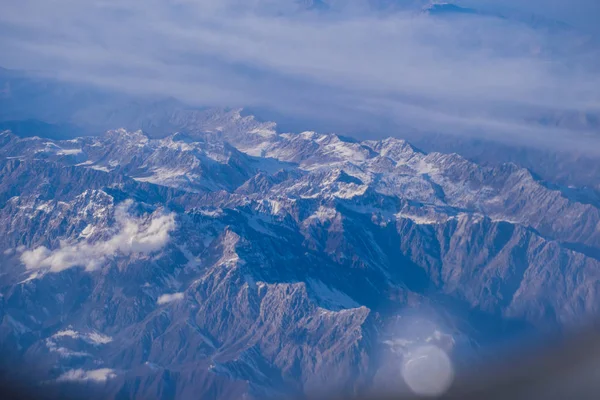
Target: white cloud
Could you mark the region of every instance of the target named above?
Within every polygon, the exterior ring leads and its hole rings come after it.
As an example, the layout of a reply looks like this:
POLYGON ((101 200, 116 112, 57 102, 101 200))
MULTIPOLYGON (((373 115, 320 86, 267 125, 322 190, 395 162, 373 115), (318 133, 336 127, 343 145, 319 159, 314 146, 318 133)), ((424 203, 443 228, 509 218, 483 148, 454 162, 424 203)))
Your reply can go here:
POLYGON ((170 234, 175 228, 175 221, 174 214, 153 215, 145 218, 135 218, 127 214, 127 210, 132 202, 128 201, 119 206, 115 212, 117 230, 111 237, 105 240, 91 241, 84 239, 74 243, 65 241, 61 242, 60 247, 52 250, 42 246, 32 250, 23 252, 21 259, 27 269, 47 269, 51 272, 58 272, 75 267, 83 267, 89 271, 102 267, 112 257, 119 255, 148 254, 159 250, 165 246, 170 239, 170 234))
POLYGON ((74 351, 59 345, 56 343, 66 338, 77 340, 81 340, 94 346, 98 346, 110 343, 113 339, 111 337, 95 332, 85 333, 81 333, 69 328, 58 332, 45 340, 46 345, 49 351, 60 355, 63 358, 93 357, 90 353, 82 351, 74 351))
POLYGON ((157 300, 157 304, 161 305, 173 302, 182 300, 184 297, 184 293, 179 292, 181 293, 168 294, 164 294, 160 296, 157 300))
MULTIPOLYGON (((418 127, 428 131, 457 133, 556 146, 567 145, 589 151, 597 140, 569 126, 557 128, 537 124, 548 116, 570 113, 600 113, 600 82, 598 45, 572 33, 556 34, 506 19, 478 16, 434 18, 407 11, 384 14, 367 10, 365 0, 333 1, 336 12, 321 14, 314 12, 297 13, 295 1, 187 0, 114 1, 24 0, 5 4, 0 19, 0 65, 29 69, 42 65, 58 72, 58 77, 141 93, 171 95, 198 105, 266 107, 288 114, 353 124, 357 122, 387 120, 394 126, 418 127)), ((567 14, 572 21, 585 11, 568 13, 569 1, 551 0, 552 8, 544 2, 526 2, 523 12, 537 11, 551 18, 567 14)), ((582 11, 595 7, 591 0, 577 0, 582 11)), ((491 9, 502 2, 489 0, 484 4, 491 9)), ((523 2, 511 2, 516 8, 523 2)))
POLYGON ((113 341, 112 337, 95 332, 92 332, 87 335, 86 340, 92 344, 96 345, 107 344, 113 341))
POLYGON ((48 343, 47 342, 48 349, 49 347, 50 352, 54 352, 57 353, 60 357, 65 358, 76 358, 91 357, 90 353, 78 351, 73 351, 63 347, 52 347, 52 344, 48 343))
POLYGON ((93 331, 88 333, 81 333, 70 328, 58 332, 51 337, 57 339, 65 337, 69 337, 73 339, 81 339, 88 343, 95 345, 101 345, 110 343, 113 340, 112 337, 93 331))
POLYGON ((53 335, 53 337, 59 338, 62 337, 69 337, 75 339, 79 338, 80 336, 78 332, 71 329, 68 329, 60 331, 53 335))
POLYGON ((113 369, 105 368, 101 369, 93 370, 86 371, 82 369, 78 369, 70 370, 64 373, 57 378, 57 382, 84 381, 92 381, 101 383, 113 378, 117 376, 113 369))

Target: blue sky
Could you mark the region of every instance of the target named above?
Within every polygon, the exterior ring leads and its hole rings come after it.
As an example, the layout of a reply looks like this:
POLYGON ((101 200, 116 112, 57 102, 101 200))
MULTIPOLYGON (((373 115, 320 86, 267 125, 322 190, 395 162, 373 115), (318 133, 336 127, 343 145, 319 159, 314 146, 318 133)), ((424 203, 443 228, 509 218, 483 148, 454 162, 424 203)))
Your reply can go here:
MULTIPOLYGON (((87 0, 22 0, 5 3, 0 18, 0 65, 10 68, 40 70, 66 80, 84 82, 140 94, 172 96, 195 105, 266 108, 299 118, 319 118, 362 126, 384 120, 393 127, 489 137, 538 145, 573 146, 587 150, 591 139, 585 124, 570 123, 551 128, 538 126, 537 119, 581 113, 600 113, 600 81, 595 16, 600 17, 597 1, 583 0, 512 1, 462 0, 458 4, 487 11, 483 15, 432 17, 418 12, 424 2, 416 0, 399 1, 396 9, 373 7, 373 0, 332 0, 330 11, 302 10, 294 0, 87 0), (550 20, 556 19, 568 23, 572 28, 558 31, 524 23, 532 13, 550 20), (516 17, 495 18, 494 13, 516 17)), ((378 0, 388 5, 394 1, 378 0)))

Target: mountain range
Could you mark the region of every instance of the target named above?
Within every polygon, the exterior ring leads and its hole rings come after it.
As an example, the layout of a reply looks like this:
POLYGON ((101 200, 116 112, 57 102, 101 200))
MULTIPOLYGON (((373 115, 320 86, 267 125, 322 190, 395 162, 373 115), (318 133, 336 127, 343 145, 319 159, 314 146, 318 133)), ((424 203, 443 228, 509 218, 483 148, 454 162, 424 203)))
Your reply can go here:
POLYGON ((361 140, 314 132, 280 133, 274 123, 262 122, 237 110, 173 110, 167 120, 178 129, 156 124, 157 135, 123 128, 96 135, 62 140, 0 132, 0 340, 3 366, 65 394, 85 388, 103 398, 252 398, 305 396, 329 391, 345 396, 375 390, 410 391, 410 384, 397 378, 424 346, 435 346, 449 356, 457 372, 488 356, 488 349, 524 335, 567 329, 600 311, 600 202, 592 192, 543 179, 516 163, 479 164, 456 153, 425 152, 401 139, 361 140))

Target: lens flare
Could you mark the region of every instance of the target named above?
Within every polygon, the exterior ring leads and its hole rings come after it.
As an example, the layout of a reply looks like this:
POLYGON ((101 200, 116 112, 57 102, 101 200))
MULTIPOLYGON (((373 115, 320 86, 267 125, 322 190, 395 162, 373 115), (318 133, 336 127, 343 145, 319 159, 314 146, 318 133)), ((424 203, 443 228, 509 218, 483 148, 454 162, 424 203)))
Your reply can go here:
POLYGON ((437 346, 431 345, 425 345, 413 349, 406 355, 402 369, 402 374, 405 381, 409 388, 416 394, 420 396, 439 396, 446 392, 452 383, 454 376, 454 371, 451 360, 445 352, 437 346))

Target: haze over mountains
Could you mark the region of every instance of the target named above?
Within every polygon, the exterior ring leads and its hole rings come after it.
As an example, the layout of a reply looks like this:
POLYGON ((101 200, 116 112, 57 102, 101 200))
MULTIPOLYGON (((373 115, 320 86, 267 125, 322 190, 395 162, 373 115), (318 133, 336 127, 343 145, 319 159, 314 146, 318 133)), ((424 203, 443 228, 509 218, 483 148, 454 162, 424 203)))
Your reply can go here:
POLYGON ((186 113, 209 107, 242 108, 262 121, 276 120, 281 131, 296 132, 307 130, 335 132, 363 139, 393 137, 405 139, 427 151, 456 152, 480 164, 512 162, 527 168, 545 180, 598 192, 600 129, 599 37, 582 16, 584 9, 594 16, 594 2, 579 0, 569 9, 559 0, 523 3, 486 1, 452 3, 424 1, 339 1, 175 2, 156 0, 142 8, 135 2, 72 3, 66 0, 51 6, 37 0, 11 4, 0 18, 0 65, 13 69, 0 71, 0 127, 27 135, 36 134, 59 138, 101 134, 111 128, 141 129, 151 136, 165 136, 185 127, 186 113), (86 35, 73 27, 86 20, 86 35))
MULTIPOLYGON (((11 130, 17 134, 27 136, 36 135, 58 139, 68 139, 80 136, 98 135, 119 126, 132 131, 140 129, 151 137, 159 138, 180 130, 198 129, 195 121, 206 107, 192 107, 172 98, 152 96, 135 96, 82 84, 64 82, 22 71, 0 70, 0 86, 5 88, 0 99, 0 129, 11 130)), ((596 147, 590 144, 587 151, 583 152, 577 147, 564 147, 525 145, 520 142, 506 142, 480 137, 463 137, 442 131, 427 131, 391 125, 383 130, 349 132, 352 136, 360 138, 395 136, 407 140, 426 151, 457 152, 476 162, 492 165, 510 161, 529 169, 535 174, 548 181, 564 186, 575 186, 586 196, 596 199, 600 190, 600 165, 597 161, 596 147)), ((310 120, 291 118, 269 110, 250 107, 246 113, 256 111, 264 117, 274 116, 283 120, 281 129, 294 131, 310 126, 310 120)), ((599 120, 590 114, 586 116, 563 116, 580 122, 595 130, 599 120)), ((587 137, 593 142, 596 138, 592 134, 587 137)), ((322 125, 317 121, 316 126, 322 125)))
POLYGON ((285 131, 319 130, 385 137, 396 132, 414 132, 421 136, 440 133, 452 136, 452 141, 491 140, 548 150, 569 149, 588 154, 598 147, 599 55, 598 34, 571 20, 587 8, 592 19, 593 0, 577 0, 578 6, 557 15, 559 0, 527 2, 518 8, 514 2, 489 1, 448 3, 412 1, 373 1, 365 0, 306 2, 288 1, 177 1, 155 0, 142 6, 136 1, 75 2, 60 0, 51 6, 39 0, 8 4, 0 20, 0 65, 15 70, 37 71, 72 83, 94 85, 113 91, 163 98, 174 97, 191 106, 244 107, 265 120, 276 120, 285 131))

